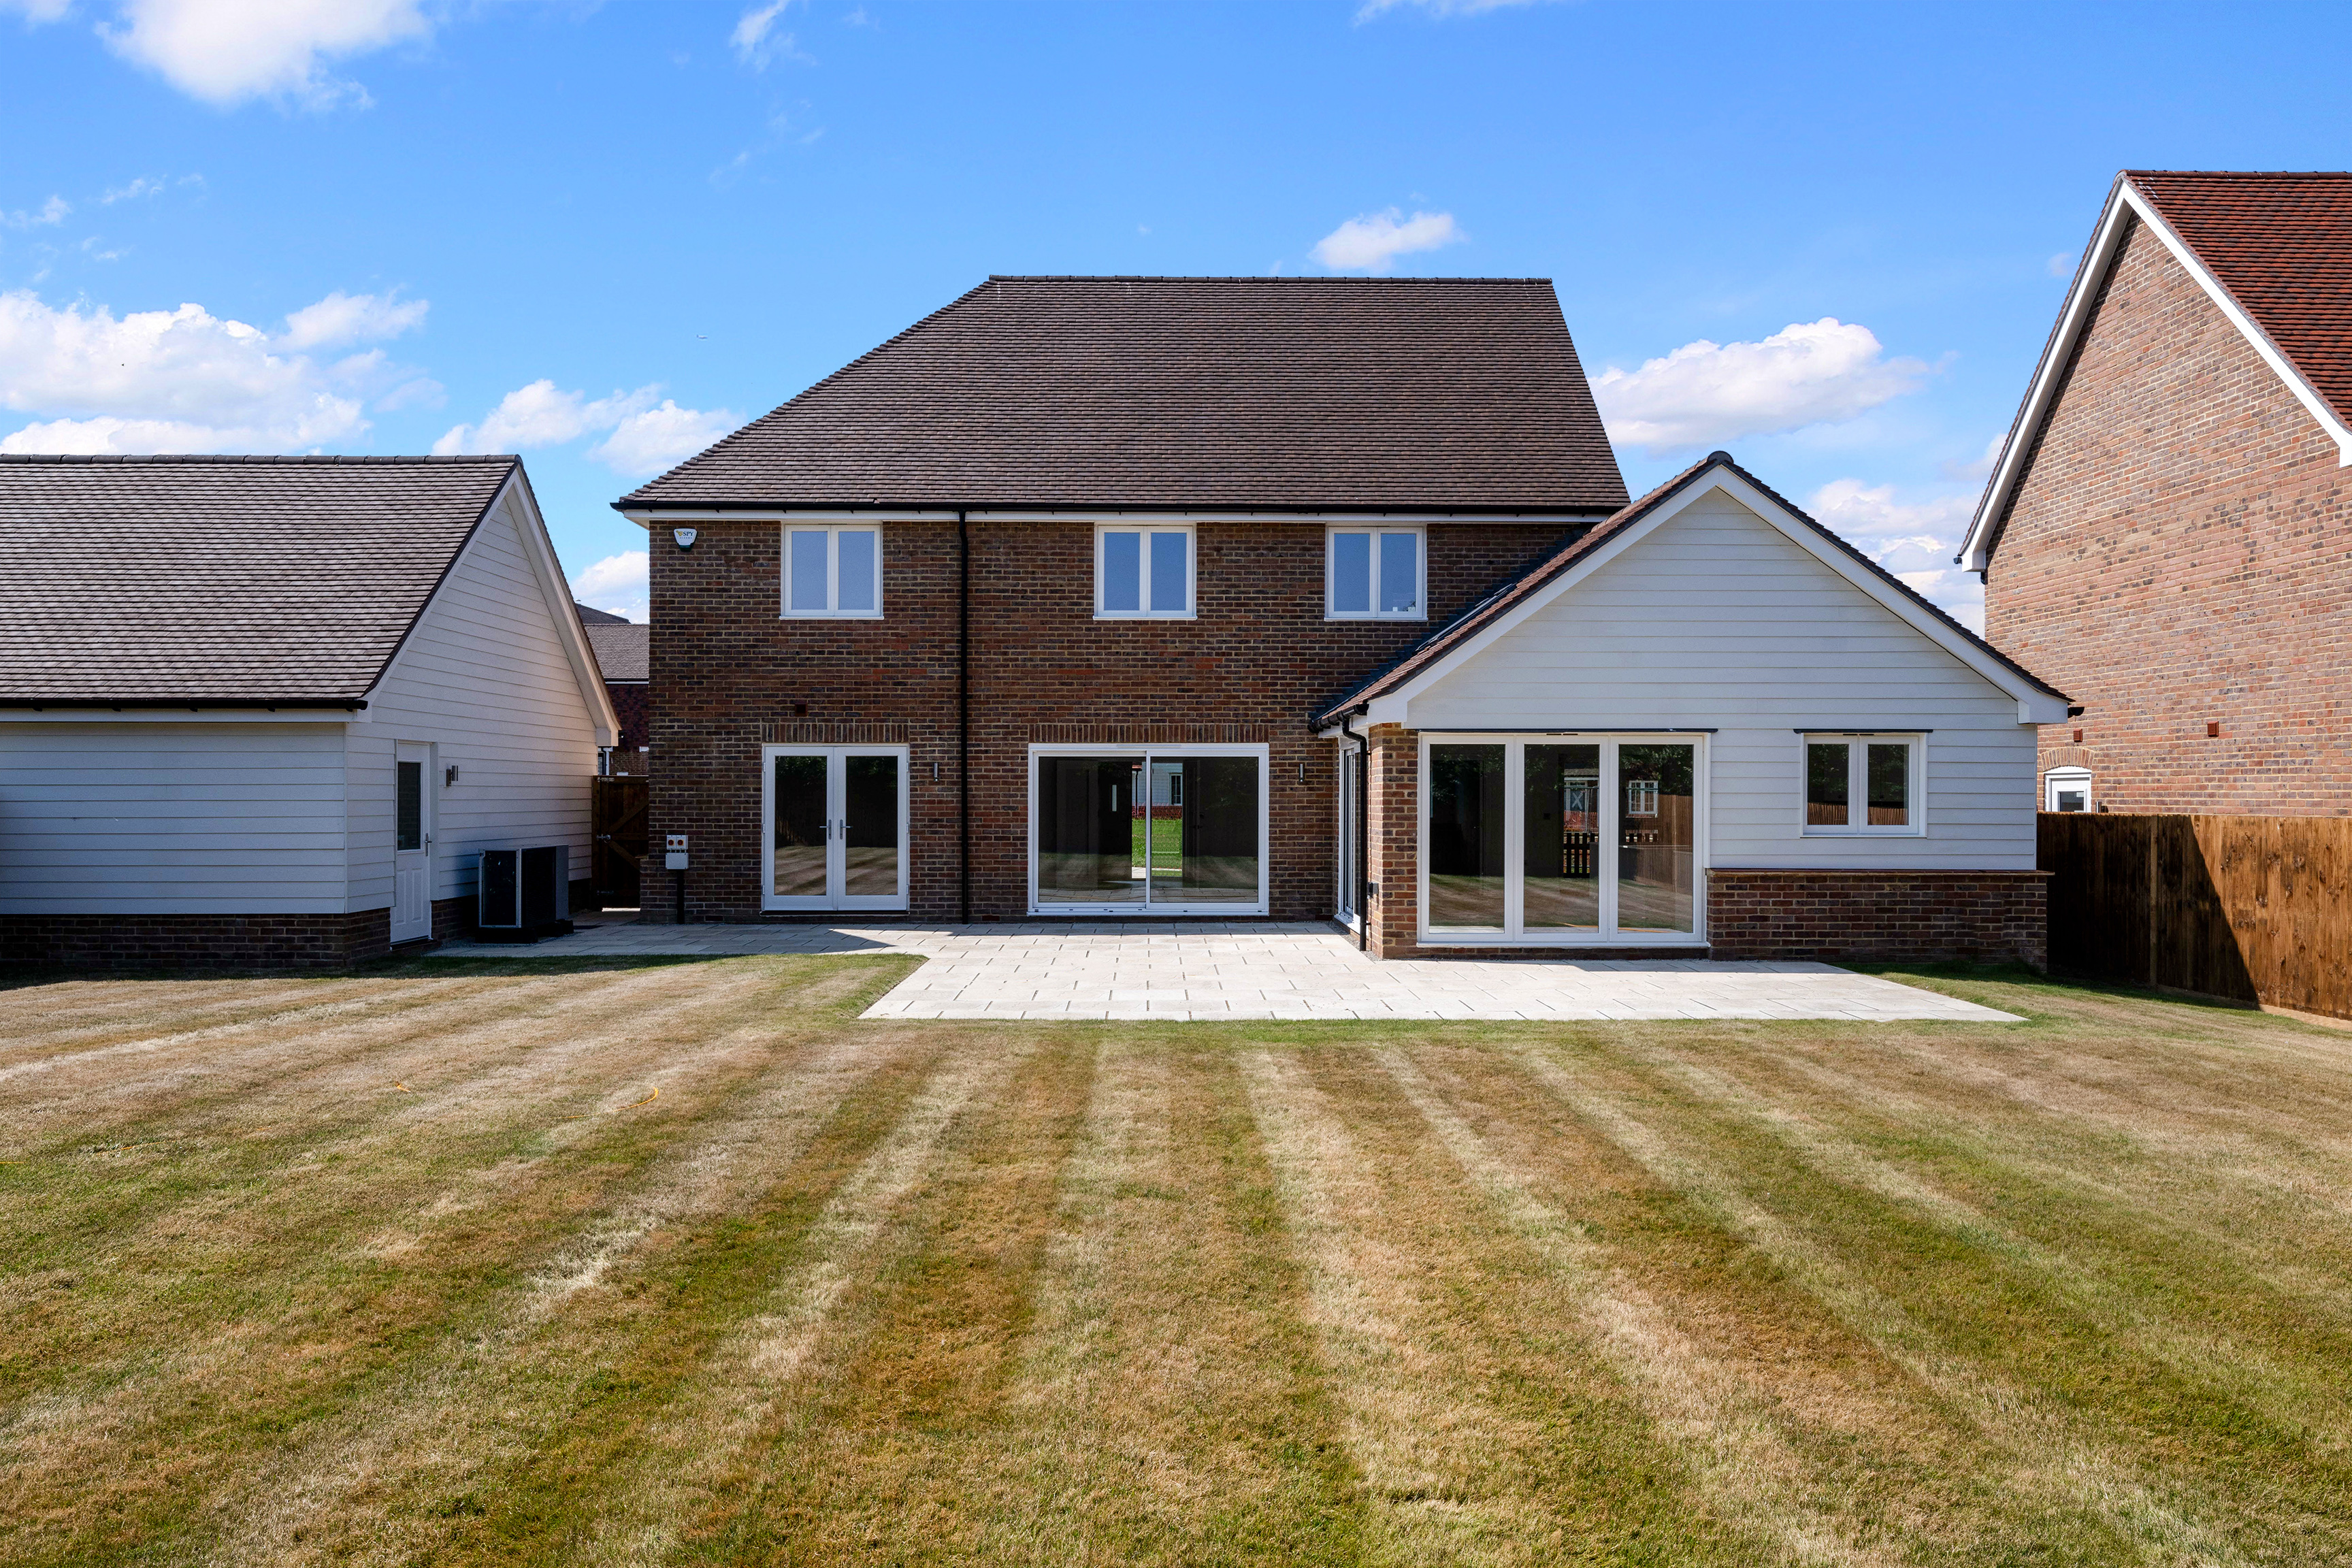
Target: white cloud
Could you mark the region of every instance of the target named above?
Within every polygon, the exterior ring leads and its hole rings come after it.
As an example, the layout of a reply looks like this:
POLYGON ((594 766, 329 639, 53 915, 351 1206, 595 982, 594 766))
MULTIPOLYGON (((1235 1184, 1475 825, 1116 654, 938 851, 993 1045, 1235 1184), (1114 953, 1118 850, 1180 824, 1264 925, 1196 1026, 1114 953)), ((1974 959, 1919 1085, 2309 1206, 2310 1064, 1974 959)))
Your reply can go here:
MULTIPOLYGON (((369 428, 361 410, 368 395, 409 374, 373 352, 326 363, 245 322, 215 317, 199 304, 116 316, 103 305, 50 307, 28 290, 0 293, 0 408, 47 416, 8 436, 0 447, 11 452, 288 451, 348 440, 369 428)), ((343 297, 332 295, 289 319, 301 319, 343 297)))
POLYGON ((1939 466, 1945 478, 1958 481, 1981 482, 1990 477, 2006 441, 2005 434, 1992 437, 1978 458, 1965 462, 1948 461, 1939 466))
POLYGON ((38 209, 11 211, 0 215, 0 226, 21 230, 58 225, 72 211, 71 205, 61 196, 52 194, 38 209))
POLYGON ((1629 372, 1611 366, 1592 385, 1612 442, 1643 447, 1651 455, 1851 418, 1917 387, 1929 368, 1917 359, 1885 359, 1879 341, 1867 328, 1826 317, 1816 322, 1791 324, 1760 342, 1721 344, 1700 339, 1629 372))
POLYGON ((139 175, 122 186, 110 188, 98 198, 100 205, 110 205, 121 201, 161 195, 167 188, 164 181, 139 175))
POLYGON ((2079 258, 2077 253, 2069 252, 2053 254, 2045 263, 2045 269, 2052 278, 2071 278, 2077 268, 2079 258))
POLYGON ((1822 487, 1808 500, 1806 510, 1919 593, 1975 630, 1982 631, 1984 590, 1973 574, 1955 568, 1949 562, 1974 509, 1972 497, 1951 496, 1914 503, 1899 502, 1892 485, 1866 486, 1857 479, 1840 479, 1822 487))
POLYGON ((1311 253, 1316 260, 1336 270, 1389 271, 1399 255, 1433 249, 1466 239, 1450 214, 1416 212, 1407 219, 1394 207, 1382 212, 1360 216, 1348 220, 1316 244, 1311 253))
POLYGON ((660 405, 623 416, 607 440, 590 449, 588 455, 625 477, 648 476, 667 468, 708 447, 742 422, 730 410, 699 411, 683 408, 666 398, 660 405))
POLYGON ((24 16, 28 26, 60 20, 67 15, 72 0, 0 0, 0 14, 14 10, 24 16))
POLYGON ((730 33, 730 42, 740 60, 757 68, 763 68, 776 58, 799 58, 792 33, 775 31, 775 26, 793 0, 772 0, 769 5, 744 12, 730 33))
POLYGON ((154 70, 180 90, 223 108, 258 97, 289 100, 315 109, 345 100, 367 102, 364 89, 328 74, 328 62, 429 37, 434 26, 420 0, 124 0, 121 26, 101 26, 100 32, 116 53, 154 70))
POLYGON ((1535 3, 1537 0, 1365 0, 1355 15, 1355 21, 1360 23, 1372 19, 1385 13, 1410 5, 1433 16, 1443 18, 1460 16, 1471 16, 1535 3))
POLYGON ((625 551, 591 564, 570 579, 574 601, 643 623, 648 618, 648 552, 625 551))
POLYGON ((278 338, 278 346, 295 351, 382 340, 397 336, 422 322, 430 306, 425 300, 399 301, 392 295, 348 295, 337 290, 311 305, 287 315, 287 330, 278 338))
POLYGON ((436 455, 512 451, 564 444, 598 430, 611 433, 587 454, 626 477, 654 472, 701 449, 740 422, 731 412, 686 409, 667 399, 655 405, 661 389, 658 384, 591 401, 581 393, 559 390, 551 380, 543 378, 509 394, 478 425, 459 425, 447 431, 432 447, 436 455))

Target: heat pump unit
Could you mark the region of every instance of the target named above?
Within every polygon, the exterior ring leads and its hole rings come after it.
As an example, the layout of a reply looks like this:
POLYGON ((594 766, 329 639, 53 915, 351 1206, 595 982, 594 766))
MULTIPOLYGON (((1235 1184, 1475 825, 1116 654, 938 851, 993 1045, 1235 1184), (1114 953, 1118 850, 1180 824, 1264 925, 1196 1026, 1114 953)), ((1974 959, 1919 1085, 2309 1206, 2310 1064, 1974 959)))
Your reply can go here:
POLYGON ((570 872, 568 845, 529 848, 484 850, 478 867, 478 927, 482 939, 530 942, 572 931, 569 906, 570 872))

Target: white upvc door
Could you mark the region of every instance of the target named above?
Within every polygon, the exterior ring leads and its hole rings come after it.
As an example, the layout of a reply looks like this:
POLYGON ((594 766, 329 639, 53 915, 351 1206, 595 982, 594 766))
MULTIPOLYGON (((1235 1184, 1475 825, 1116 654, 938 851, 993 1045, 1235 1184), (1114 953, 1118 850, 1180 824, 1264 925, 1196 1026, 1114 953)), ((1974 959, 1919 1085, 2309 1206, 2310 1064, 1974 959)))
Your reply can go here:
POLYGON ((395 745, 394 795, 394 885, 390 935, 394 943, 432 937, 431 864, 433 828, 430 745, 402 741, 395 745))
POLYGON ((1359 775, 1361 754, 1352 744, 1343 743, 1339 746, 1337 773, 1339 791, 1338 809, 1335 814, 1338 828, 1338 842, 1335 861, 1339 872, 1334 910, 1339 921, 1353 926, 1357 916, 1355 907, 1360 878, 1358 867, 1360 789, 1359 775))
POLYGON ((904 746, 770 746, 762 748, 763 783, 762 908, 770 910, 905 910, 907 903, 909 751, 904 746))

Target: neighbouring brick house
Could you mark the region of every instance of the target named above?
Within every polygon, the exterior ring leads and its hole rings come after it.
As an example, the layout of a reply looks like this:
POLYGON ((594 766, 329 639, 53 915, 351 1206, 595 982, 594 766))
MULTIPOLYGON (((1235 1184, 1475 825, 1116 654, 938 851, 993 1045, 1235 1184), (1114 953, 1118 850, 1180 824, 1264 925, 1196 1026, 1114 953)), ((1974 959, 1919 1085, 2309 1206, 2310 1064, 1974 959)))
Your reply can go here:
POLYGON ((583 876, 589 861, 591 775, 616 725, 520 460, 514 458, 0 457, 0 961, 63 963, 340 964, 472 926, 480 850, 563 846, 583 876))
POLYGON ((616 505, 651 531, 652 834, 684 837, 685 871, 647 871, 645 907, 697 920, 835 919, 847 910, 926 919, 1357 919, 1375 950, 2040 955, 2041 878, 2034 868, 2032 721, 2063 715, 2065 702, 1717 455, 1641 502, 1629 503, 1550 285, 1540 279, 1357 280, 995 278, 616 505))
POLYGON ((1988 635, 1997 646, 2064 687, 2084 711, 2042 731, 2039 763, 2046 808, 2313 815, 2352 813, 2352 516, 2345 465, 2352 462, 2352 174, 2126 172, 2117 178, 1962 549, 1961 563, 1985 575, 1988 635))
POLYGON ((593 651, 605 689, 620 726, 616 742, 605 751, 613 772, 634 772, 648 739, 648 627, 620 616, 583 605, 574 605, 587 640, 593 651))

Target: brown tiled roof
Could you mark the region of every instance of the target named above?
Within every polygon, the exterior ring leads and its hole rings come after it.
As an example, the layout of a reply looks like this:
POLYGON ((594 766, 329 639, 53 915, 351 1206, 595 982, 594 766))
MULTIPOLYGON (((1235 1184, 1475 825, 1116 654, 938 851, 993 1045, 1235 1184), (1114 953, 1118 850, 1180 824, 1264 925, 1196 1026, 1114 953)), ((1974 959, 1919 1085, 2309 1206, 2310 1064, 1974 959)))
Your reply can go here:
POLYGON ((501 458, 0 458, 0 701, 336 704, 358 701, 376 680, 520 460, 501 458))
POLYGON ((2024 680, 2053 696, 2063 695, 1959 623, 1830 529, 1818 522, 1723 453, 1717 450, 1606 519, 1568 540, 1557 550, 1492 589, 1485 597, 1375 671, 1345 696, 1327 704, 1310 718, 1310 728, 1320 729, 1373 699, 1394 690, 1447 658, 1493 623, 1585 560, 1718 466, 1740 477, 1839 549, 1843 553, 2024 680))
POLYGON ((629 625, 627 617, 575 602, 574 608, 583 626, 601 625, 629 625))
POLYGON ((2252 173, 2132 170, 2124 174, 2340 417, 2352 424, 2352 173, 2252 173))
POLYGON ((644 682, 649 679, 649 626, 614 617, 587 623, 583 627, 597 660, 604 679, 610 682, 644 682))
POLYGON ((1622 505, 1627 495, 1550 283, 1543 279, 1338 279, 994 277, 771 413, 626 497, 621 507, 983 506, 1601 511, 1622 505))

